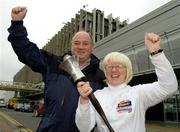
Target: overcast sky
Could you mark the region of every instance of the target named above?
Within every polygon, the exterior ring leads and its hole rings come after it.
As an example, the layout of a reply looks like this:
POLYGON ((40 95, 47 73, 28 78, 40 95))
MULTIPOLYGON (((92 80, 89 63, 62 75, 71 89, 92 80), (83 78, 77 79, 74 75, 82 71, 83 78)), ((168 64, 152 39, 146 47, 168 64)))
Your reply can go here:
POLYGON ((88 5, 85 9, 91 12, 94 8, 104 11, 105 18, 111 13, 113 14, 113 18, 120 17, 120 22, 128 18, 130 23, 147 14, 157 8, 165 4, 171 0, 0 0, 0 27, 1 31, 0 38, 0 81, 12 81, 14 76, 24 65, 18 61, 17 57, 12 49, 10 44, 7 40, 8 33, 7 29, 10 25, 11 16, 10 18, 11 8, 18 6, 26 6, 28 10, 26 17, 24 20, 24 24, 28 31, 28 38, 32 41, 36 43, 39 48, 42 48, 48 41, 50 39, 63 27, 63 23, 70 22, 71 18, 75 18, 75 14, 84 6, 82 5, 88 5))

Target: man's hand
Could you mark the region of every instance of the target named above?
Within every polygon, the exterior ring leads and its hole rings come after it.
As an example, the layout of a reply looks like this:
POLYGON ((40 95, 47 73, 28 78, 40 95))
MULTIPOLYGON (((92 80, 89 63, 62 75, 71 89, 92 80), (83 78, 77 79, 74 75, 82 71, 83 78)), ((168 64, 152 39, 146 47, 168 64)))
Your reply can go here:
POLYGON ((13 8, 11 13, 12 21, 22 21, 26 15, 27 11, 26 7, 17 7, 13 8))
POLYGON ((145 33, 145 35, 144 39, 145 45, 150 53, 155 52, 153 51, 158 51, 160 48, 160 38, 157 34, 153 33, 145 33))

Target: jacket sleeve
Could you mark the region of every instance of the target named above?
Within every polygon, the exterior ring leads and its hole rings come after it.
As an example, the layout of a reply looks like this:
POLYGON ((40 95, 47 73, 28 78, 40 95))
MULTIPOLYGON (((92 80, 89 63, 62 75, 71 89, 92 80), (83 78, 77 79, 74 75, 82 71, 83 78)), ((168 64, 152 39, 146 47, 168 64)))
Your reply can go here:
POLYGON ((177 80, 175 74, 171 65, 167 58, 165 57, 164 53, 161 53, 154 56, 150 56, 150 58, 152 62, 155 67, 155 71, 158 79, 158 81, 153 83, 141 85, 140 88, 140 95, 141 99, 144 103, 145 108, 147 108, 156 104, 162 101, 168 97, 175 93, 178 87, 177 80))
POLYGON ((9 29, 8 27, 9 37, 8 35, 8 40, 11 44, 15 53, 17 54, 19 61, 20 61, 25 64, 29 66, 33 71, 43 73, 47 72, 46 62, 44 57, 41 53, 39 49, 36 44, 33 43, 28 40, 27 35, 28 35, 26 29, 23 25, 23 21, 11 21, 11 25, 9 29))
POLYGON ((80 104, 80 100, 78 103, 78 107, 76 111, 76 115, 75 120, 77 126, 80 131, 81 132, 89 132, 94 128, 95 124, 95 112, 91 106, 91 105, 90 101, 88 104, 80 104))

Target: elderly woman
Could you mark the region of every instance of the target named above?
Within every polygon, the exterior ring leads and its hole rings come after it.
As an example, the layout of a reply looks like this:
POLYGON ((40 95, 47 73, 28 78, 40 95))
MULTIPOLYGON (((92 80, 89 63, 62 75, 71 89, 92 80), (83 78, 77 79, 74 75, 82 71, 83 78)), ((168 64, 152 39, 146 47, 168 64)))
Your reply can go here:
MULTIPOLYGON (((132 67, 131 62, 127 56, 121 53, 117 52, 113 52, 106 55, 103 61, 103 66, 107 81, 108 86, 101 90, 99 90, 94 93, 96 97, 100 103, 107 117, 107 118, 115 132, 145 132, 145 113, 148 108, 162 101, 174 93, 177 89, 177 81, 173 69, 171 65, 165 56, 162 49, 160 47, 160 37, 153 33, 145 33, 145 45, 150 54, 150 59, 152 63, 155 67, 156 74, 158 78, 157 81, 152 83, 134 86, 127 85, 132 78, 132 67)), ((79 102, 78 107, 76 113, 76 122, 78 129, 82 132, 87 132, 91 131, 93 127, 97 124, 97 132, 108 132, 108 128, 94 108, 88 98, 88 96, 92 91, 92 89, 88 82, 78 82, 77 88, 80 94, 79 102)))

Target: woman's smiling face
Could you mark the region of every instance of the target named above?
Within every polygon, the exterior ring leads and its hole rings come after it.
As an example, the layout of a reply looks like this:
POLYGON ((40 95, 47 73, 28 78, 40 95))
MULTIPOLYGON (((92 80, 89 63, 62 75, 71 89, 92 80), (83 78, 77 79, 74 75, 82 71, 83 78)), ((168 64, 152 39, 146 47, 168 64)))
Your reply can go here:
POLYGON ((126 66, 123 65, 119 63, 111 62, 109 61, 107 65, 105 66, 105 70, 106 74, 105 72, 107 80, 107 81, 110 85, 115 86, 119 85, 125 82, 126 81, 127 71, 126 66))

